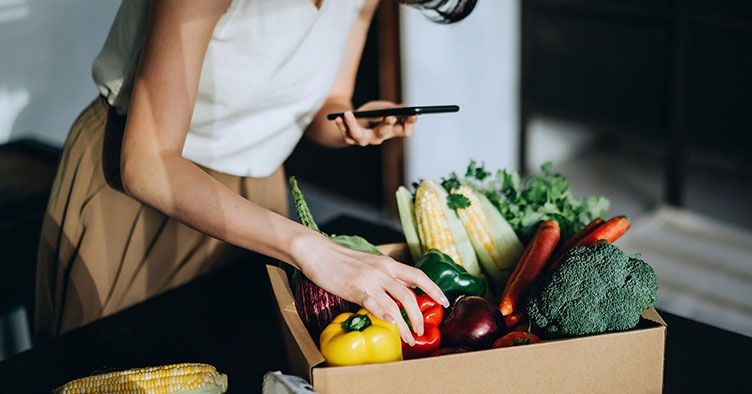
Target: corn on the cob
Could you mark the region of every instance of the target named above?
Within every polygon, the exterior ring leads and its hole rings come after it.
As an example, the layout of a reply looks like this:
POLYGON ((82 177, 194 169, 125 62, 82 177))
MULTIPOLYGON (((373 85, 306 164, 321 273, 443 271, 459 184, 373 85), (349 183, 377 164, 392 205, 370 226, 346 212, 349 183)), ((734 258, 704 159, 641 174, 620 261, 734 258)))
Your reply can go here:
POLYGON ((458 215, 469 237, 483 269, 499 290, 503 289, 508 279, 522 254, 523 246, 513 229, 500 213, 482 193, 478 193, 468 185, 461 185, 455 192, 464 195, 470 202, 469 206, 457 209, 458 215))
POLYGON ((463 266, 466 271, 474 275, 481 275, 480 268, 473 248, 462 224, 454 211, 447 206, 447 198, 448 194, 439 183, 431 179, 426 179, 421 182, 416 191, 415 202, 415 215, 420 239, 424 250, 435 248, 450 256, 456 263, 463 266))
POLYGON ((227 390, 227 376, 218 372, 214 366, 200 363, 181 363, 175 364, 131 369, 94 375, 73 380, 54 390, 54 394, 82 394, 97 393, 124 394, 128 393, 139 394, 221 394, 227 390))
POLYGON ((413 196, 405 186, 399 186, 395 194, 400 220, 402 227, 404 236, 413 262, 417 262, 424 252, 418 232, 415 215, 413 196))

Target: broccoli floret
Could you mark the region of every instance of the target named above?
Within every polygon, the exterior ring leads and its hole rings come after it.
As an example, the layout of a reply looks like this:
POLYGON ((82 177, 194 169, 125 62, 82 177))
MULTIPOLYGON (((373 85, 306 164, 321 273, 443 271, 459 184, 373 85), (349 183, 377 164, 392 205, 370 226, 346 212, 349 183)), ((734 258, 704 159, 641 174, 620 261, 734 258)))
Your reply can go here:
POLYGON ((607 242, 600 242, 593 246, 572 248, 556 268, 543 275, 528 293, 527 313, 531 322, 542 329, 545 338, 560 338, 596 334, 630 329, 636 326, 644 309, 652 307, 656 304, 658 286, 656 276, 651 266, 635 256, 626 255, 621 249, 607 242))

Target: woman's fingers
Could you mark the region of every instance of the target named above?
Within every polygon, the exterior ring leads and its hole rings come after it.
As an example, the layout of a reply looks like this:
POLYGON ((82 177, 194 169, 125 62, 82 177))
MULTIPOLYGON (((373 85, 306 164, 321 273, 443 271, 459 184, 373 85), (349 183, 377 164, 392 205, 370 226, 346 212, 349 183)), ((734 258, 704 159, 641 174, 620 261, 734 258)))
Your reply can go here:
MULTIPOLYGON (((373 261, 365 265, 367 270, 360 284, 361 294, 358 303, 370 312, 383 320, 395 323, 404 341, 411 345, 415 343, 410 328, 404 318, 400 308, 400 304, 405 312, 414 332, 419 335, 423 335, 423 327, 422 314, 418 306, 414 293, 407 288, 401 281, 392 276, 389 269, 385 269, 383 262, 373 261)), ((387 257, 377 256, 382 259, 387 257)))
POLYGON ((404 309, 411 324, 413 330, 418 336, 423 335, 424 331, 422 311, 421 312, 416 300, 414 293, 398 281, 392 281, 386 285, 390 286, 386 290, 393 299, 399 302, 404 309))
POLYGON ((412 135, 417 120, 417 116, 402 117, 392 116, 388 116, 381 118, 368 119, 367 126, 362 125, 360 121, 353 115, 352 111, 346 111, 343 117, 339 117, 335 119, 335 123, 347 144, 363 146, 381 144, 387 139, 399 137, 408 137, 412 135))
POLYGON ((405 270, 405 273, 400 274, 399 276, 403 282, 407 283, 411 287, 418 288, 428 295, 434 300, 438 302, 447 309, 450 305, 449 301, 441 289, 429 278, 420 270, 410 266, 404 265, 400 269, 405 270))
POLYGON ((423 335, 424 331, 423 315, 417 302, 415 294, 410 288, 418 287, 431 296, 438 302, 448 308, 449 303, 443 293, 434 282, 429 279, 423 272, 415 268, 404 264, 386 256, 370 256, 363 267, 368 271, 364 273, 364 278, 361 289, 363 289, 361 305, 376 315, 397 324, 401 336, 409 345, 414 343, 410 328, 401 313, 400 306, 404 309, 413 331, 417 335, 423 335))
POLYGON ((409 116, 404 119, 403 126, 404 130, 403 131, 403 136, 406 137, 411 137, 413 134, 418 117, 416 116, 409 116))
POLYGON ((402 339, 411 346, 415 344, 415 340, 396 303, 390 299, 387 301, 384 300, 380 301, 376 298, 372 297, 363 301, 363 307, 371 313, 388 322, 395 323, 402 339))
POLYGON ((420 270, 389 257, 346 248, 329 241, 314 258, 309 254, 305 254, 299 264, 302 270, 310 279, 323 288, 363 307, 379 318, 396 324, 402 338, 409 344, 414 344, 414 338, 400 308, 404 310, 414 332, 421 336, 424 331, 423 316, 412 288, 419 288, 445 307, 449 307, 449 302, 439 287, 420 270))
MULTIPOLYGON (((423 316, 417 303, 415 295, 409 288, 418 287, 435 300, 445 307, 449 307, 449 302, 438 286, 425 275, 422 271, 391 259, 390 259, 381 267, 385 271, 384 282, 380 287, 387 293, 388 297, 383 298, 378 304, 385 311, 392 310, 398 303, 402 305, 412 326, 414 332, 418 335, 423 335, 424 327, 423 316)), ((405 338, 405 330, 410 333, 406 323, 402 327, 401 314, 397 323, 403 338, 405 338)), ((383 312, 394 318, 393 312, 383 312)), ((405 342, 412 343, 406 339, 405 342)))

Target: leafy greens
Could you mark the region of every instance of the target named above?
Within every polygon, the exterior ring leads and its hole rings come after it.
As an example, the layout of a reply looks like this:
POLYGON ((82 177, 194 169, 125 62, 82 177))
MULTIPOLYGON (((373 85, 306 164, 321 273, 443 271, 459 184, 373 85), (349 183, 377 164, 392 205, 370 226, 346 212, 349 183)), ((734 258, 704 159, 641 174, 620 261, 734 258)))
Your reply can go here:
POLYGON ((539 174, 530 175, 524 181, 519 173, 502 169, 493 173, 485 169, 484 165, 471 160, 464 175, 460 177, 453 171, 447 179, 442 180, 442 185, 449 191, 461 183, 471 185, 488 197, 509 223, 523 242, 527 244, 540 222, 546 220, 556 220, 560 225, 563 239, 568 238, 597 217, 604 218, 610 207, 610 201, 602 196, 594 196, 578 197, 572 192, 570 183, 563 175, 554 172, 552 162, 546 162, 541 165, 539 174))

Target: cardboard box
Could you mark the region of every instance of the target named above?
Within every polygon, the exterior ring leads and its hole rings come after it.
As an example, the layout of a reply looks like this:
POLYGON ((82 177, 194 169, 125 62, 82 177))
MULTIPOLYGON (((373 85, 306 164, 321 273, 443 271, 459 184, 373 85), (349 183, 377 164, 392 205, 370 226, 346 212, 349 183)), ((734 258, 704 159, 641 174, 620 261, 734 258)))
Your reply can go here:
MULTIPOLYGON (((498 393, 507 392, 536 393, 658 393, 662 392, 666 324, 654 309, 646 310, 638 327, 628 331, 568 339, 546 341, 523 346, 479 351, 381 364, 337 367, 326 366, 325 361, 296 311, 293 294, 284 270, 268 265, 268 272, 273 290, 279 306, 280 325, 284 336, 290 373, 307 379, 317 392, 324 394, 411 393, 498 393)), ((404 244, 390 244, 378 246, 383 252, 401 261, 406 261, 407 251, 404 244)))

